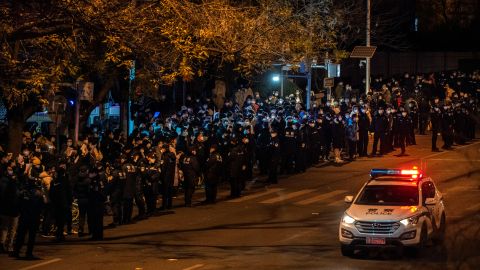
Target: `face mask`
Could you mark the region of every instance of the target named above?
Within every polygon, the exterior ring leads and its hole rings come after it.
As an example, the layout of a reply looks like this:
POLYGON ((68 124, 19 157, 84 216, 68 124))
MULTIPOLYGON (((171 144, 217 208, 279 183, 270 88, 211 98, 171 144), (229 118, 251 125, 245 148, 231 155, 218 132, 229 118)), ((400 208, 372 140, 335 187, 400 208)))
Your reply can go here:
POLYGON ((378 112, 381 116, 382 115, 384 111, 383 110, 379 110, 378 112))
POLYGON ((402 116, 406 117, 405 116, 408 114, 406 112, 402 112, 402 116))
POLYGON ((67 146, 70 146, 68 147, 72 146, 72 142, 67 142, 67 146))
POLYGON ((12 176, 14 172, 10 170, 7 171, 8 175, 12 176))

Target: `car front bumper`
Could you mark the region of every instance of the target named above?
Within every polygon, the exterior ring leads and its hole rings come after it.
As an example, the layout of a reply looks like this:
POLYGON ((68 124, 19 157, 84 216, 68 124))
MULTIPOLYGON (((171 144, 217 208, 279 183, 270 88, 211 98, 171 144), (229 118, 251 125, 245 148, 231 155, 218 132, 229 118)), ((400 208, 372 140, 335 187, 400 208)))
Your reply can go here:
POLYGON ((420 240, 420 235, 421 229, 416 226, 407 226, 401 225, 394 233, 390 234, 370 234, 362 233, 358 231, 354 224, 349 224, 341 223, 339 229, 339 240, 342 245, 346 245, 358 247, 389 247, 410 246, 414 246, 419 244, 420 240), (367 244, 366 239, 368 237, 385 238, 385 245, 371 244, 367 244), (406 239, 406 235, 410 233, 414 233, 415 237, 406 239))

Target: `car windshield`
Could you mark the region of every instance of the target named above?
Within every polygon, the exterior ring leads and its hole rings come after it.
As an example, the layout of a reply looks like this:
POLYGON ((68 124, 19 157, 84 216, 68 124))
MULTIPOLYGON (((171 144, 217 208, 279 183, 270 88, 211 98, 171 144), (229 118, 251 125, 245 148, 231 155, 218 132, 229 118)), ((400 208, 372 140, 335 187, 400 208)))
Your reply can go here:
POLYGON ((362 205, 385 205, 406 206, 417 205, 419 201, 418 187, 388 185, 384 186, 378 186, 366 186, 358 198, 355 203, 362 205))

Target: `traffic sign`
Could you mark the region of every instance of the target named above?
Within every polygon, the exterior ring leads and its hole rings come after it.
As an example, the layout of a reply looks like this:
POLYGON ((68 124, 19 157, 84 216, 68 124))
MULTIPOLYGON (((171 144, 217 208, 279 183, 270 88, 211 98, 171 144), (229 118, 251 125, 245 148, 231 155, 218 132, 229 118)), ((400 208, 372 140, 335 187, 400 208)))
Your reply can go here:
POLYGON ((377 47, 375 46, 355 46, 353 50, 351 54, 350 53, 350 58, 372 58, 375 52, 377 47))
POLYGON ((323 84, 324 88, 329 88, 334 86, 334 78, 328 77, 329 78, 324 78, 324 82, 323 84))

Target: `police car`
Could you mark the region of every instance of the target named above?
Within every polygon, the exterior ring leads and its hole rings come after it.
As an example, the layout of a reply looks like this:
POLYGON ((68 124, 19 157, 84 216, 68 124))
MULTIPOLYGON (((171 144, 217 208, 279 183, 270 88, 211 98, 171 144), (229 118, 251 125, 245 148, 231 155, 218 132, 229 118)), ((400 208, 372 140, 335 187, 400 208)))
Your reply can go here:
POLYGON ((444 240, 446 224, 445 209, 442 195, 430 177, 426 177, 415 167, 411 169, 372 169, 370 174, 371 179, 364 184, 357 196, 346 196, 344 201, 351 204, 342 217, 339 228, 339 237, 342 255, 347 256, 353 255, 356 248, 381 247, 406 247, 412 252, 417 253, 422 250, 427 242, 431 240, 436 244, 441 244, 444 240))

